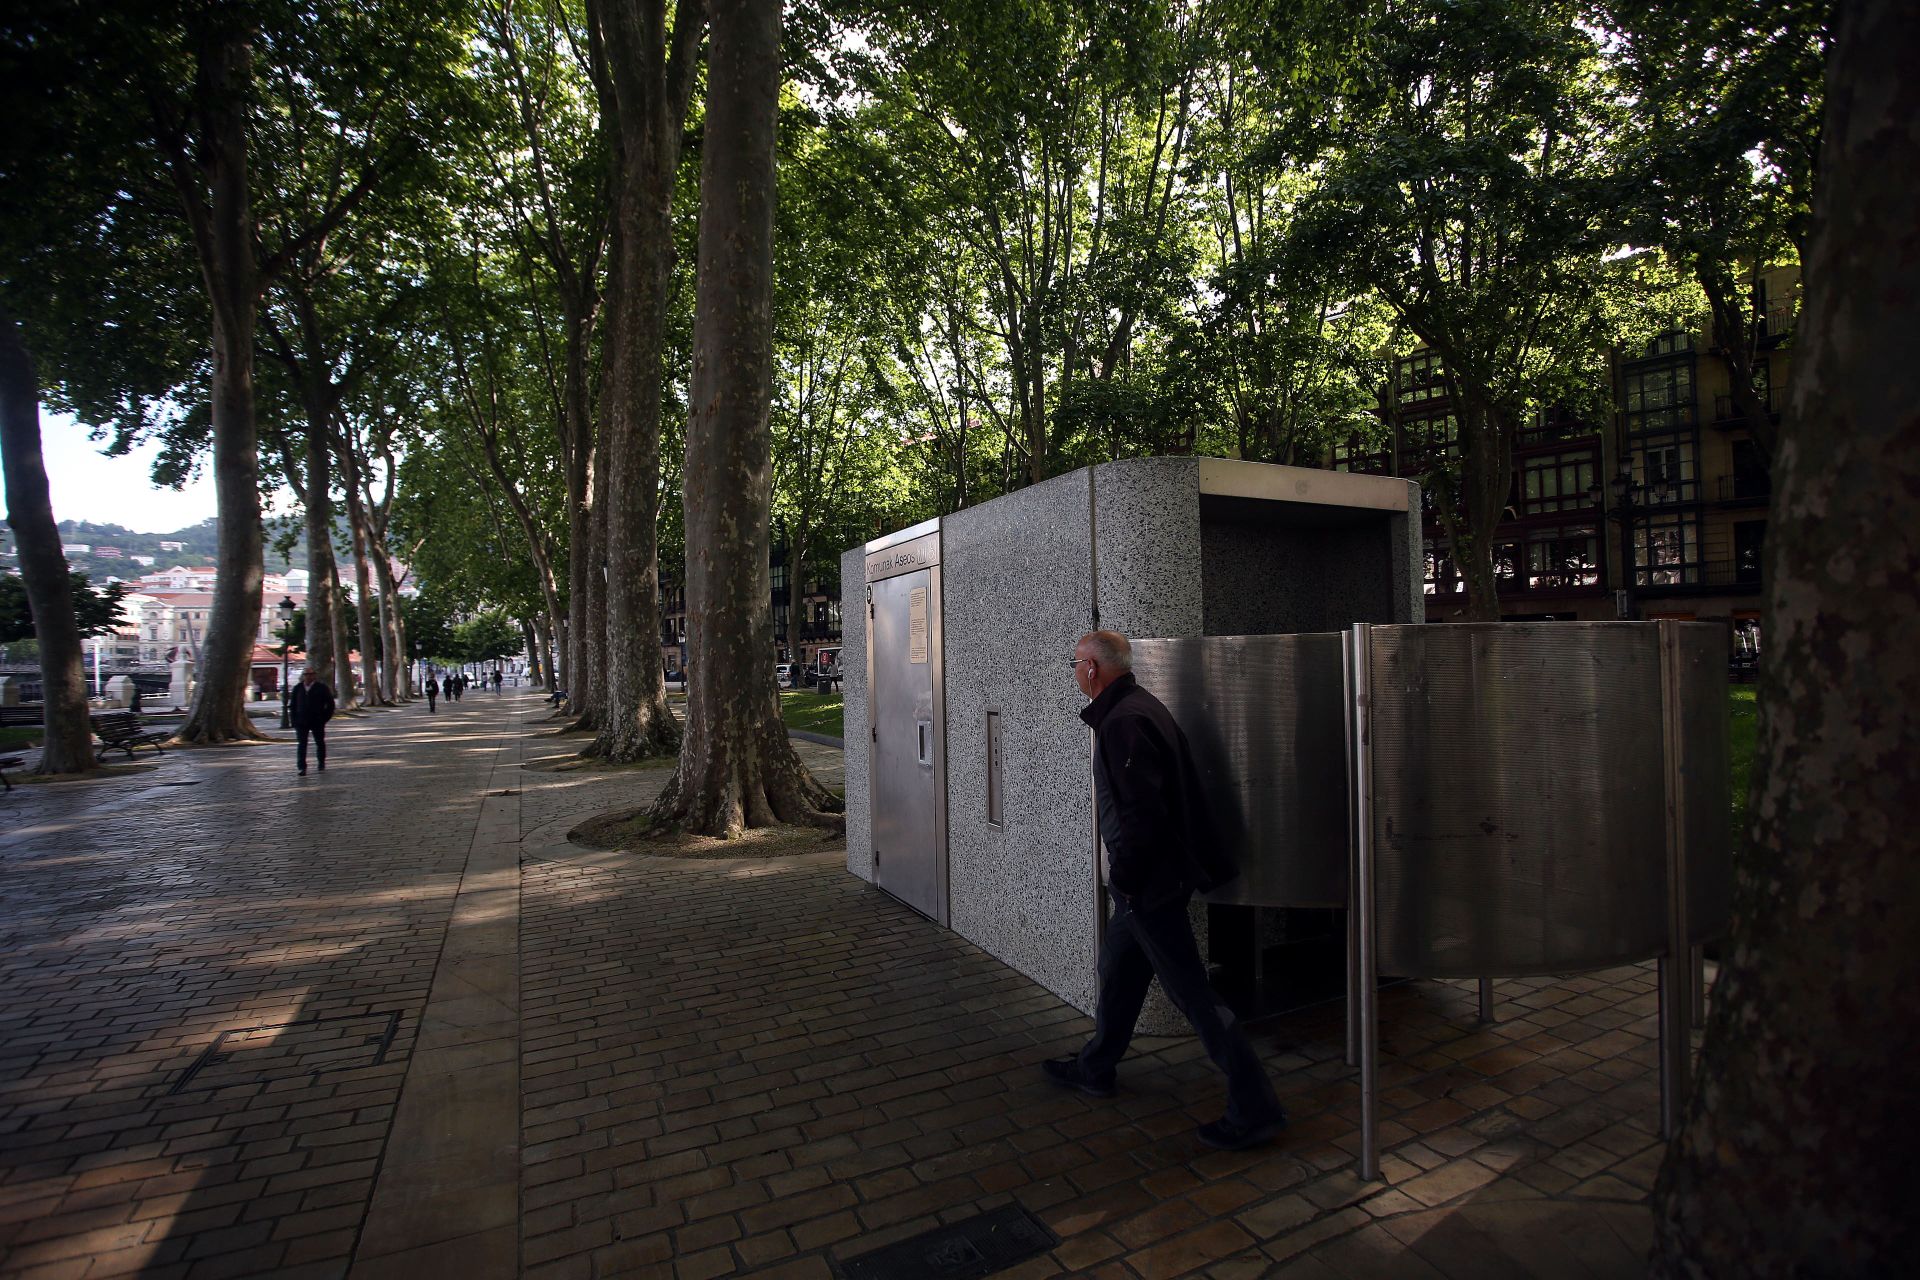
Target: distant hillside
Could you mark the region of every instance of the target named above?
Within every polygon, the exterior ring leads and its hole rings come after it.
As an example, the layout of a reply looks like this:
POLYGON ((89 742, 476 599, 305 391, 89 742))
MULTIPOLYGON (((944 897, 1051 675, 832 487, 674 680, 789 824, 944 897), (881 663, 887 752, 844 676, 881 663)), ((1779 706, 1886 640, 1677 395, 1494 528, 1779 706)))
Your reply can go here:
MULTIPOLYGON (((71 520, 58 522, 63 545, 89 547, 86 553, 73 552, 67 556, 72 567, 99 581, 109 576, 129 579, 177 564, 190 566, 215 564, 218 556, 218 521, 211 518, 189 527, 166 533, 137 533, 111 523, 71 520), (134 556, 151 556, 155 562, 150 568, 133 561, 134 556)), ((266 530, 265 568, 270 572, 306 567, 307 549, 303 523, 296 518, 270 520, 266 530), (290 539, 283 553, 282 539, 290 539)), ((335 549, 343 564, 351 566, 351 534, 342 523, 335 526, 335 549)), ((0 525, 0 556, 8 565, 14 564, 12 534, 0 525)), ((350 567, 342 576, 351 578, 350 567)))

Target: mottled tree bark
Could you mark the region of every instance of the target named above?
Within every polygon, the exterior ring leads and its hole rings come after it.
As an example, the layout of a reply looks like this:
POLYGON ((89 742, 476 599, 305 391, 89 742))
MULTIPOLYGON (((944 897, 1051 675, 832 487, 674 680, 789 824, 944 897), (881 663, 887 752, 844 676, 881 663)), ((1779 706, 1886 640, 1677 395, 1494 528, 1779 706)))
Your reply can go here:
POLYGON ((596 445, 591 486, 590 548, 588 557, 586 627, 580 646, 584 694, 568 688, 576 717, 572 728, 581 731, 598 731, 602 717, 602 683, 605 674, 606 654, 607 549, 606 496, 608 477, 607 453, 603 441, 596 445))
POLYGON ((533 625, 529 620, 522 618, 517 620, 522 634, 524 648, 527 655, 527 673, 529 685, 535 685, 544 683, 542 676, 543 665, 533 625))
POLYGON ((555 668, 556 656, 564 647, 555 643, 554 633, 558 624, 552 616, 536 617, 534 621, 535 634, 541 658, 541 673, 544 687, 550 692, 562 686, 558 683, 562 676, 555 668))
POLYGON ((1432 477, 1434 509, 1447 536, 1454 561, 1467 592, 1464 620, 1498 622, 1501 616, 1494 553, 1496 532, 1505 511, 1512 481, 1512 447, 1514 434, 1509 416, 1481 393, 1451 375, 1453 359, 1449 358, 1449 393, 1459 410, 1461 464, 1458 471, 1432 477), (1457 490, 1451 482, 1456 473, 1460 482, 1457 490))
POLYGON ((372 566, 375 572, 379 595, 378 615, 375 621, 383 638, 382 660, 379 664, 382 700, 395 704, 410 700, 410 690, 402 676, 405 640, 398 605, 398 584, 395 580, 383 539, 375 539, 371 552, 372 566))
POLYGON ((780 83, 780 0, 721 0, 713 5, 703 157, 694 346, 685 478, 689 635, 694 655, 688 693, 688 721, 678 768, 653 810, 656 818, 695 833, 732 838, 753 827, 791 821, 839 826, 838 802, 815 781, 792 749, 780 716, 774 677, 769 572, 769 527, 771 507, 772 268, 776 109, 780 83))
POLYGON ((305 453, 305 482, 302 493, 308 548, 307 564, 309 589, 306 610, 306 663, 316 670, 318 677, 343 697, 336 674, 336 628, 330 584, 335 578, 332 535, 331 475, 324 409, 315 421, 316 406, 308 404, 309 420, 305 453))
POLYGON ((259 491, 258 438, 252 370, 260 287, 248 175, 247 101, 252 72, 250 35, 238 28, 211 34, 198 59, 195 104, 201 130, 193 153, 177 152, 172 167, 188 213, 212 315, 213 367, 211 393, 214 474, 218 515, 217 582, 201 660, 202 678, 176 740, 193 745, 262 738, 247 713, 252 651, 261 616, 264 542, 259 491))
POLYGON ((1887 1276, 1911 1273, 1920 1254, 1920 1177, 1906 1143, 1920 1127, 1920 846, 1920 445, 1920 366, 1910 351, 1920 291, 1920 13, 1909 0, 1843 2, 1830 71, 1814 235, 1792 390, 1775 462, 1752 824, 1737 861, 1734 921, 1685 1126, 1670 1147, 1655 1192, 1658 1236, 1653 1271, 1661 1277, 1887 1276))
POLYGON ((369 598, 372 586, 369 559, 368 517, 363 500, 359 459, 352 442, 342 430, 334 435, 334 444, 340 465, 348 513, 356 582, 355 619, 361 657, 361 679, 367 705, 379 705, 382 700, 379 688, 372 615, 369 598))
POLYGON ((590 444, 582 447, 585 455, 577 481, 573 479, 574 465, 569 465, 569 522, 568 565, 569 591, 564 640, 567 701, 563 710, 568 715, 582 715, 592 693, 585 647, 588 637, 600 634, 600 619, 591 609, 590 577, 597 572, 592 561, 593 526, 592 498, 594 461, 590 444))
POLYGON ((12 528, 39 649, 43 685, 44 721, 42 752, 35 772, 46 774, 82 773, 94 767, 83 653, 70 576, 53 511, 41 447, 37 375, 13 316, 0 308, 0 473, 5 483, 8 525, 12 528))
POLYGON ((608 320, 600 454, 608 481, 595 515, 604 523, 606 556, 604 661, 595 684, 600 710, 599 735, 586 753, 621 762, 664 753, 678 747, 679 729, 667 706, 659 647, 657 519, 660 481, 660 440, 666 310, 672 270, 671 200, 704 12, 698 1, 677 6, 670 59, 664 0, 599 0, 590 8, 600 31, 613 101, 601 105, 612 117, 613 250, 606 290, 608 320))
POLYGON ((377 694, 353 688, 350 646, 343 607, 343 594, 336 560, 329 555, 327 586, 330 621, 330 646, 337 659, 334 663, 336 679, 323 675, 335 692, 339 711, 352 710, 363 698, 370 702, 378 702, 377 694))
POLYGON ((1763 462, 1770 467, 1777 448, 1777 434, 1769 408, 1754 384, 1755 370, 1761 359, 1755 335, 1755 320, 1751 307, 1741 305, 1737 288, 1730 275, 1724 275, 1703 265, 1696 276, 1707 299, 1720 360, 1728 375, 1730 400, 1740 416, 1763 462))

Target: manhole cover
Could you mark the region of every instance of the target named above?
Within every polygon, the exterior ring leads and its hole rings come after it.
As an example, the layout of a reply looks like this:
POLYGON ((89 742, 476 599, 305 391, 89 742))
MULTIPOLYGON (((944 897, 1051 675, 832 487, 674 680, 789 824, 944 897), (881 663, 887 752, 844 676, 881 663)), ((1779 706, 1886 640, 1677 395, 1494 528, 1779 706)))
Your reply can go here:
POLYGON ((1022 1260, 1047 1251, 1059 1241, 1051 1230, 1016 1203, 922 1233, 838 1264, 838 1272, 847 1280, 975 1280, 1005 1269, 1022 1260))
POLYGON ((291 1078, 316 1078, 327 1071, 379 1065, 385 1060, 400 1023, 398 1010, 309 1020, 223 1031, 168 1090, 169 1094, 260 1084, 291 1078))

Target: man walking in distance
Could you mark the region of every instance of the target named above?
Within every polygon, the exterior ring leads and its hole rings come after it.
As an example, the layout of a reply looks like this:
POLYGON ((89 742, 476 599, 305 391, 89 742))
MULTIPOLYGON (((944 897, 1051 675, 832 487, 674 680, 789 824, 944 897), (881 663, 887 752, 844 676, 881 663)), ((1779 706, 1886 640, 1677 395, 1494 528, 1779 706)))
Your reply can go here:
POLYGON ((1216 1000, 1187 915, 1191 895, 1225 883, 1238 873, 1218 842, 1185 737, 1163 704, 1134 680, 1130 642, 1117 632, 1095 631, 1079 639, 1072 662, 1077 685, 1090 702, 1080 715, 1094 731, 1094 775, 1098 830, 1105 853, 1102 878, 1114 905, 1099 958, 1099 989, 1094 1036, 1075 1057, 1047 1061, 1042 1068, 1051 1082, 1099 1097, 1111 1096, 1149 986, 1154 976, 1193 1027, 1210 1058, 1228 1079, 1226 1116, 1199 1128, 1199 1138, 1213 1148, 1239 1150, 1269 1142, 1287 1122, 1262 1063, 1234 1013, 1216 1000))
POLYGON ((424 687, 424 693, 429 705, 429 710, 432 714, 436 708, 436 699, 440 691, 440 686, 435 678, 430 673, 424 687))
POLYGON ((300 681, 291 692, 289 703, 290 722, 297 734, 297 770, 300 777, 306 774, 307 749, 310 734, 314 742, 319 772, 326 771, 326 751, 325 728, 335 709, 335 697, 327 684, 318 680, 316 672, 310 667, 303 668, 300 681))

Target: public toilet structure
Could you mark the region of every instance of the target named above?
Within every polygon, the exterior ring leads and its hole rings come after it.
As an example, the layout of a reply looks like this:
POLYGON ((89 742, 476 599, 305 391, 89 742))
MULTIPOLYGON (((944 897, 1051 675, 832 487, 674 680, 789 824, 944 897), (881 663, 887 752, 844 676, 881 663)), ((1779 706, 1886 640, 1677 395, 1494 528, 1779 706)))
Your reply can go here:
MULTIPOLYGON (((1258 988, 1263 958, 1300 908, 1344 911, 1349 1057, 1362 1071, 1362 1176, 1376 1175, 1378 977, 1481 978, 1481 1017, 1491 1017, 1491 978, 1581 971, 1655 958, 1661 962, 1662 1125, 1676 1124, 1699 985, 1699 945, 1725 928, 1729 891, 1724 630, 1711 623, 1424 624, 1418 487, 1406 480, 1213 459, 1149 458, 1086 468, 849 550, 842 560, 848 869, 1030 977, 1085 1013, 1093 1011, 1103 919, 1085 706, 1067 666, 1080 634, 1107 627, 1133 639, 1136 674, 1181 724, 1242 874, 1194 908, 1203 954, 1242 989, 1258 988)), ((1141 1029, 1173 1032, 1184 1025, 1156 994, 1141 1029)))

